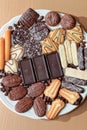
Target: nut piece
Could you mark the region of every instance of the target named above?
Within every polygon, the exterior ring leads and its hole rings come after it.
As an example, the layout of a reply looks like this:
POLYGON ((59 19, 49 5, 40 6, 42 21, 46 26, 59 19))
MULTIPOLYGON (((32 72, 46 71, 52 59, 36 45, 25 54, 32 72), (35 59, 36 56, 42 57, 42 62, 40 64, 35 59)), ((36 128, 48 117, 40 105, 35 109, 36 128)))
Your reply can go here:
POLYGON ((53 79, 50 85, 45 89, 44 94, 46 96, 52 98, 50 99, 54 99, 56 96, 60 87, 61 83, 61 81, 57 79, 53 79))
POLYGON ((5 76, 2 81, 3 86, 7 88, 8 87, 13 87, 17 86, 22 82, 22 78, 17 75, 7 75, 9 76, 5 76))
POLYGON ((46 113, 46 106, 45 102, 41 97, 37 97, 34 101, 34 103, 33 107, 35 112, 37 116, 41 117, 45 115, 46 113))
POLYGON ((80 96, 78 92, 72 91, 65 88, 62 88, 62 90, 61 88, 59 92, 60 96, 61 96, 67 100, 70 104, 74 105, 76 102, 76 101, 80 99, 80 96))
POLYGON ((58 99, 55 99, 52 103, 52 104, 49 111, 47 112, 46 117, 49 119, 54 119, 60 111, 60 110, 64 108, 65 104, 62 100, 58 99))
POLYGON ((40 82, 33 84, 28 88, 28 93, 29 97, 33 97, 32 98, 39 96, 44 92, 45 88, 45 87, 44 83, 40 82))
POLYGON ((18 100, 23 98, 27 93, 27 89, 25 87, 21 86, 19 86, 12 88, 13 89, 9 92, 8 97, 12 100, 18 100))
POLYGON ((22 99, 18 102, 17 103, 15 107, 15 109, 17 112, 22 113, 27 111, 32 107, 33 103, 33 102, 32 98, 26 97, 22 99))

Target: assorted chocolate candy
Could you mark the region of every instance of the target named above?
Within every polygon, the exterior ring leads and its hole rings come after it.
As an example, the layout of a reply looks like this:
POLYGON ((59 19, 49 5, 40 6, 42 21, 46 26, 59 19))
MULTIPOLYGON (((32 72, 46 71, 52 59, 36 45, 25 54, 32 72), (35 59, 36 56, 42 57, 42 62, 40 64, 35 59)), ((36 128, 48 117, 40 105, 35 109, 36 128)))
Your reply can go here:
POLYGON ((68 14, 64 14, 62 17, 60 13, 54 11, 50 11, 44 16, 40 16, 37 12, 30 8, 20 17, 17 23, 12 26, 8 27, 9 28, 5 32, 5 37, 0 37, 0 70, 1 86, 0 90, 12 101, 17 101, 15 108, 16 112, 22 113, 28 111, 33 107, 35 114, 40 117, 45 116, 49 119, 54 119, 65 106, 68 103, 75 105, 79 105, 82 100, 82 94, 85 90, 79 85, 86 86, 87 84, 87 50, 86 43, 83 42, 84 36, 83 30, 81 26, 76 24, 76 20, 72 15, 68 14), (49 110, 47 110, 48 104, 50 104, 49 110), (50 28, 56 26, 56 29, 50 28), (55 25, 60 25, 58 27, 55 25))

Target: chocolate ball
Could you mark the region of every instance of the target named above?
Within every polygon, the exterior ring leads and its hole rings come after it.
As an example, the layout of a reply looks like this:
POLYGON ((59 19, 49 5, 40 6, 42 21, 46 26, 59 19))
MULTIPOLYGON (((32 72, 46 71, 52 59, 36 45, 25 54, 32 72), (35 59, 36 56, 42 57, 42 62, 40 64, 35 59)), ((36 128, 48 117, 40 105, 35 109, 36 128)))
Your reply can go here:
POLYGON ((76 21, 74 17, 70 15, 65 14, 62 18, 61 21, 61 25, 64 29, 68 29, 69 30, 75 27, 76 21))
POLYGON ((48 24, 50 26, 56 26, 60 21, 60 17, 58 13, 54 11, 50 11, 52 12, 48 12, 45 17, 46 24, 48 24))

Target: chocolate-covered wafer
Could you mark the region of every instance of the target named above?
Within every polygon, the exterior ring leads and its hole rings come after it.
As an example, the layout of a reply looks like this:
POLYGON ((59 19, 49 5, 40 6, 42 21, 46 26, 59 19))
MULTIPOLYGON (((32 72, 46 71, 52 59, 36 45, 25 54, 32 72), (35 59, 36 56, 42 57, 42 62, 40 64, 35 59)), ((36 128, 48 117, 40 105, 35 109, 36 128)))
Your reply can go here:
POLYGON ((73 84, 68 82, 62 81, 61 88, 66 88, 70 90, 75 91, 81 93, 85 92, 84 91, 84 89, 83 88, 73 84))
POLYGON ((66 76, 64 76, 64 80, 67 82, 68 82, 78 85, 84 85, 82 86, 87 85, 87 80, 84 80, 72 77, 66 76))
POLYGON ((27 11, 23 13, 18 22, 23 26, 26 26, 24 27, 28 28, 34 24, 34 22, 36 22, 39 16, 39 14, 32 9, 30 8, 26 10, 27 11))
POLYGON ((85 65, 85 69, 87 69, 87 48, 84 48, 84 55, 85 65))
POLYGON ((85 60, 84 53, 84 46, 79 46, 78 51, 78 65, 81 70, 84 70, 85 68, 85 63, 84 58, 85 60))

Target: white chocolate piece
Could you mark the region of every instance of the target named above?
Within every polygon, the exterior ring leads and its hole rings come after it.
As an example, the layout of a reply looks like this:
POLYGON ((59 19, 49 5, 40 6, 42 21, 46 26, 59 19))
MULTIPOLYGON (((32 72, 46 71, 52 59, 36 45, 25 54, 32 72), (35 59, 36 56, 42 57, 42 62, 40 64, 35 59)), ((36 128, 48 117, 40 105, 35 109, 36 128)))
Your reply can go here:
POLYGON ((68 66, 65 70, 65 76, 73 77, 76 78, 80 79, 87 80, 87 71, 77 70, 78 69, 68 68, 68 66))
POLYGON ((60 96, 61 96, 66 99, 69 103, 73 105, 80 97, 79 93, 74 91, 69 90, 65 88, 62 88, 62 90, 61 88, 59 92, 60 96))
POLYGON ((73 42, 72 40, 71 45, 71 50, 72 54, 73 64, 76 66, 78 66, 78 58, 77 49, 77 45, 74 40, 73 42))
POLYGON ((66 39, 64 42, 64 45, 66 53, 67 60, 68 64, 72 64, 73 60, 72 62, 73 59, 72 58, 71 48, 71 44, 70 41, 66 39))
POLYGON ((21 59, 24 53, 24 48, 17 44, 18 45, 15 45, 11 47, 11 59, 13 59, 17 60, 17 61, 21 59))
POLYGON ((63 68, 66 68, 68 64, 67 61, 66 55, 65 48, 63 44, 60 44, 59 47, 59 51, 58 49, 59 53, 61 62, 63 68))
POLYGON ((49 110, 46 115, 47 118, 50 119, 54 119, 58 114, 61 110, 62 109, 64 108, 65 104, 62 100, 58 99, 55 99, 52 103, 52 104, 49 110))
POLYGON ((5 68, 4 69, 6 73, 12 73, 13 74, 17 72, 18 68, 18 64, 16 60, 9 60, 9 61, 5 63, 5 68))

